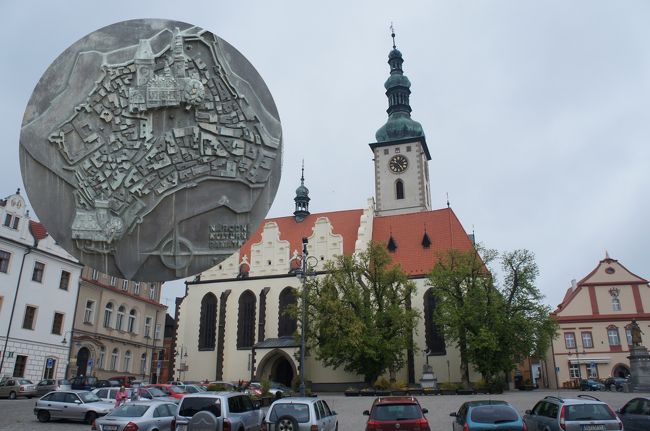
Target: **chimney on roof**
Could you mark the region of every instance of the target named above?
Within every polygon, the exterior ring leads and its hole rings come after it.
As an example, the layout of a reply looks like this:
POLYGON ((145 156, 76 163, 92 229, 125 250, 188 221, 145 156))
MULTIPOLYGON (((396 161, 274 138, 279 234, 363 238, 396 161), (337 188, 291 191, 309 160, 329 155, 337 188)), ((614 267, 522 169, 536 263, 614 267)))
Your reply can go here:
POLYGON ((577 289, 577 284, 576 279, 572 279, 571 282, 571 290, 574 291, 577 289))

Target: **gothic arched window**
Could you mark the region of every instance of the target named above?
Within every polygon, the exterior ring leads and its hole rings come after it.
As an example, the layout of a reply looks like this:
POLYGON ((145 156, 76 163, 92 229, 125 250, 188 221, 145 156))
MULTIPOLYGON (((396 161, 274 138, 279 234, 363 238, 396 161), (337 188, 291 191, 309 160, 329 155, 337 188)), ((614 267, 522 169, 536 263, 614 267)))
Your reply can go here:
POLYGON ((396 199, 404 199, 404 185, 402 181, 403 180, 397 180, 395 183, 396 199))
POLYGON ((237 348, 248 348, 252 347, 254 343, 255 327, 255 319, 256 297, 249 289, 240 295, 239 300, 238 322, 237 335, 237 348))
POLYGON ((429 355, 445 355, 446 351, 444 337, 439 328, 435 323, 433 317, 436 307, 436 300, 432 289, 428 289, 424 295, 424 307, 425 329, 426 347, 429 355))
POLYGON ((297 303, 293 288, 287 287, 280 293, 279 300, 279 318, 278 335, 279 337, 288 336, 292 336, 295 332, 297 328, 297 320, 294 318, 288 315, 287 310, 290 305, 297 303))
POLYGON ((213 293, 208 293, 202 298, 201 305, 199 331, 199 350, 214 350, 215 346, 216 332, 217 298, 213 293))

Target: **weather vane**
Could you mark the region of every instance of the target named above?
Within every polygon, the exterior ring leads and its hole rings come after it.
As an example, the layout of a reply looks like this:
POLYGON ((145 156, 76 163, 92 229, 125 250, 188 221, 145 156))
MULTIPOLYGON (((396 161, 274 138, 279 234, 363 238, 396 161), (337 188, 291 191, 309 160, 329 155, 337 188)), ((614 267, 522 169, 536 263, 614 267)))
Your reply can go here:
POLYGON ((393 49, 396 49, 395 39, 395 35, 393 22, 391 22, 390 28, 391 32, 391 36, 393 40, 393 49))

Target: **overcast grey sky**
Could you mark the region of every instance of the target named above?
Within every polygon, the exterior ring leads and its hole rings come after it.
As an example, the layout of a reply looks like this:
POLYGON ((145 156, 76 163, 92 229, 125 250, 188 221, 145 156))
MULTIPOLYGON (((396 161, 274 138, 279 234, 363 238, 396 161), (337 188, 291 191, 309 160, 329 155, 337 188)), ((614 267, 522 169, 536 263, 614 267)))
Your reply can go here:
MULTIPOLYGON (((23 112, 31 92, 48 65, 69 45, 94 30, 124 19, 163 18, 188 22, 210 30, 236 47, 258 70, 275 98, 283 125, 284 157, 282 182, 269 216, 291 215, 295 188, 299 185, 300 163, 304 157, 312 212, 362 208, 374 193, 372 155, 368 145, 387 117, 383 84, 388 75, 387 55, 391 47, 389 24, 394 22, 398 46, 405 58, 404 69, 412 84, 412 117, 423 125, 432 157, 430 167, 433 207, 444 207, 448 192, 452 207, 469 233, 474 227, 478 241, 502 251, 525 247, 535 253, 540 267, 539 286, 551 306, 559 304, 572 278, 583 278, 607 252, 634 273, 650 279, 650 236, 648 227, 650 172, 650 1, 504 1, 263 1, 29 1, 7 0, 1 2, 0 128, 3 132, 0 172, 4 197, 23 187, 18 160, 19 135, 23 112)), ((171 282, 162 292, 171 308, 174 296, 183 294, 182 282, 171 282)))

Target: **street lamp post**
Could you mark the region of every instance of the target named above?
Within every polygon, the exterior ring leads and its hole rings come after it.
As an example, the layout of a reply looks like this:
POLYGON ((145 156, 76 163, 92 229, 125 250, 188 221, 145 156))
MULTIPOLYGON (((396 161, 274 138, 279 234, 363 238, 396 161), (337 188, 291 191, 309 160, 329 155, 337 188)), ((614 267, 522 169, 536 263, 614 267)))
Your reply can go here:
POLYGON ((70 371, 70 357, 72 353, 72 349, 73 343, 72 344, 73 336, 73 330, 69 330, 64 333, 63 338, 61 342, 61 344, 65 346, 67 343, 66 337, 69 333, 70 335, 70 342, 68 350, 68 357, 66 365, 65 378, 67 379, 69 375, 70 371))
POLYGON ((300 387, 299 385, 300 396, 305 396, 305 360, 306 342, 307 320, 308 294, 307 296, 307 278, 313 269, 317 264, 317 262, 312 265, 308 263, 309 258, 307 246, 308 246, 308 237, 302 237, 302 256, 301 267, 296 273, 297 277, 301 280, 302 286, 302 320, 301 335, 300 358, 300 387))
POLYGON ((187 358, 188 354, 187 355, 187 350, 184 345, 181 345, 181 347, 180 352, 177 352, 175 356, 179 358, 178 369, 178 381, 181 381, 181 372, 185 370, 183 370, 185 364, 181 361, 185 358, 187 358))

